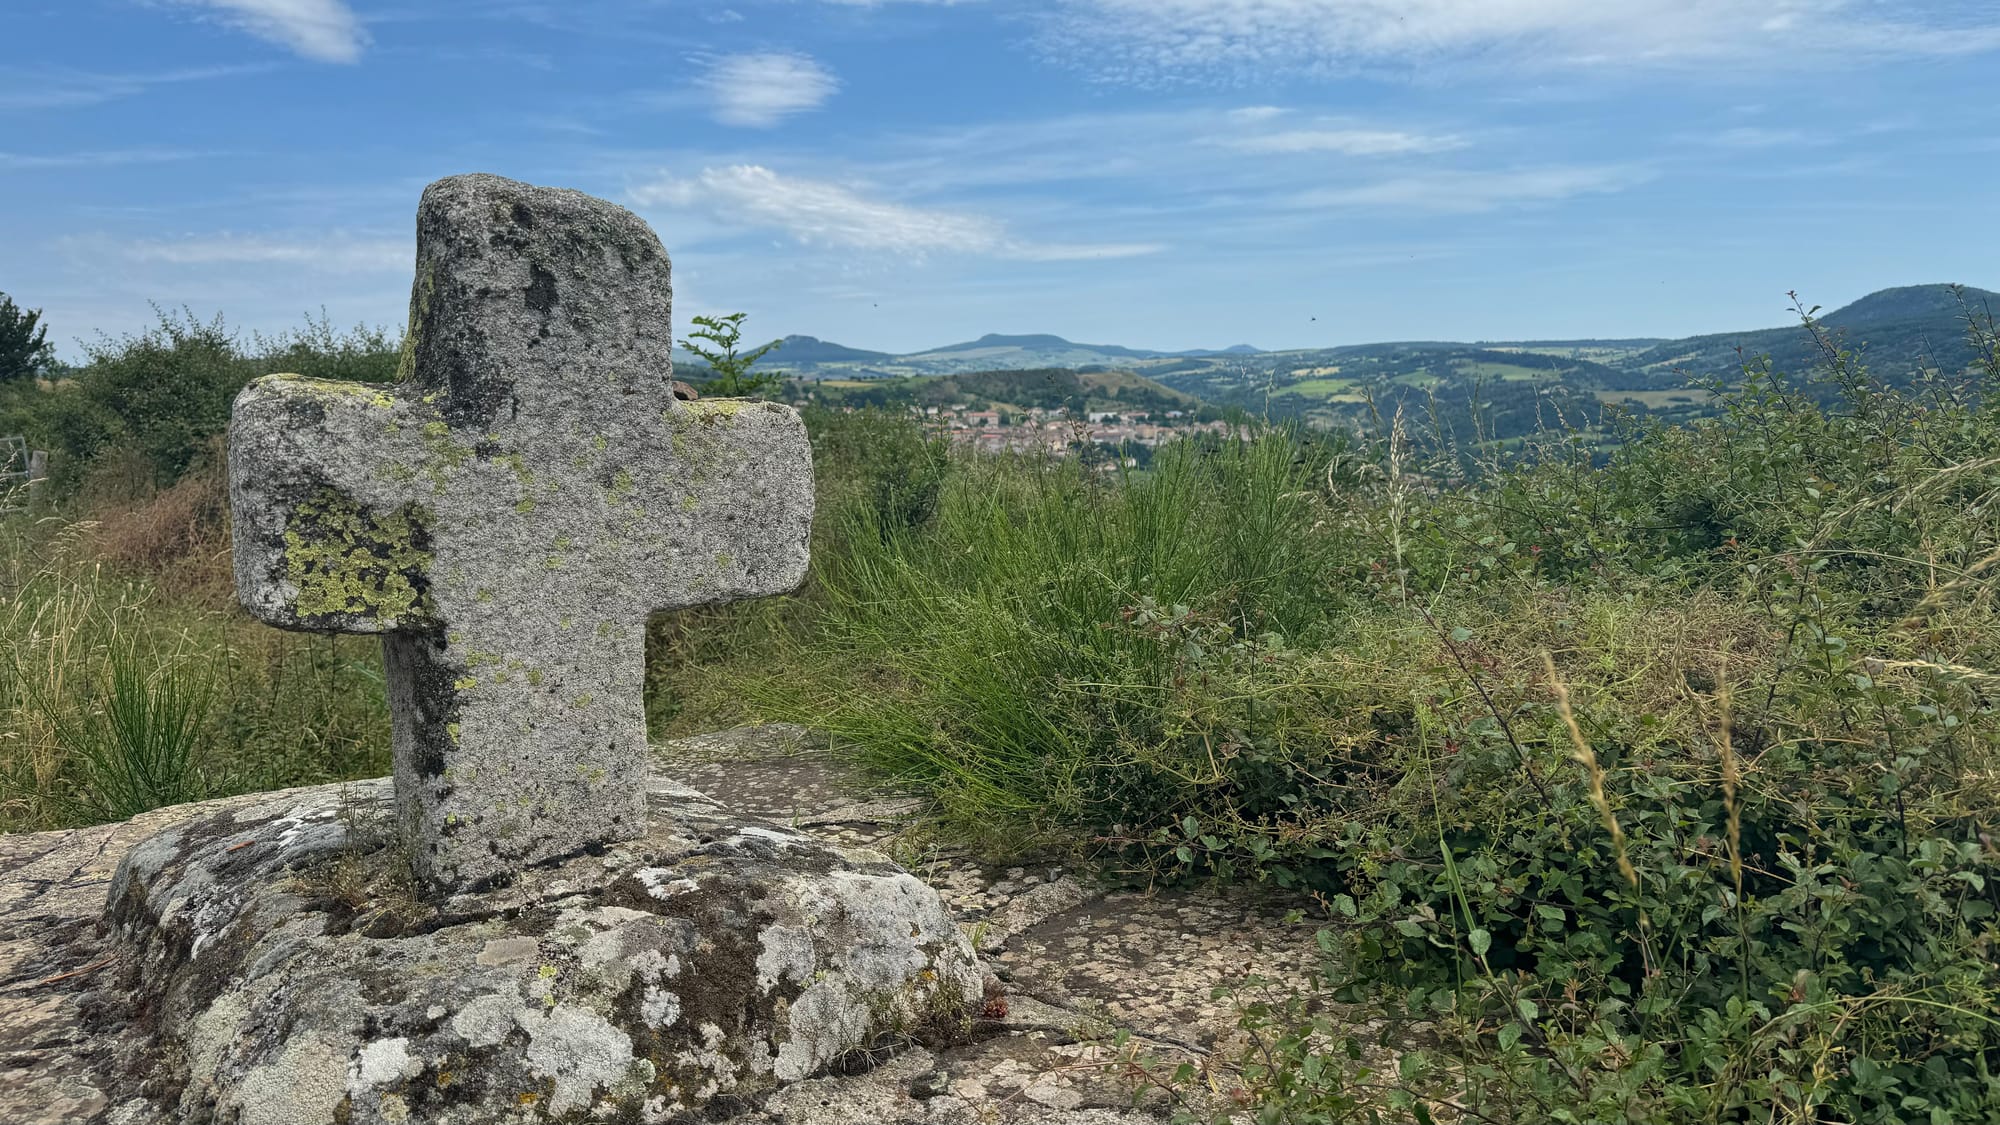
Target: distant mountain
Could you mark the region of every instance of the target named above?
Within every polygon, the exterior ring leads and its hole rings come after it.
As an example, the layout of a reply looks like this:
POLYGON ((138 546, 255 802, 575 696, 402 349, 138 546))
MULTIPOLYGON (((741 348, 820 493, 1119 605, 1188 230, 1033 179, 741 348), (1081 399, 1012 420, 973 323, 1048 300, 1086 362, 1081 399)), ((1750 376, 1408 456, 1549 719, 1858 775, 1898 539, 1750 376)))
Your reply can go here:
POLYGON ((1821 317, 1822 322, 1831 327, 1852 328, 1922 319, 1946 320, 1958 323, 1968 307, 1975 312, 1991 311, 2000 315, 2000 293, 1967 287, 1960 293, 1954 293, 1950 285, 1930 284, 1890 288, 1874 292, 1821 317))
MULTIPOLYGON (((1821 359, 1818 345, 1799 325, 1670 339, 1632 338, 1460 342, 1407 341, 1266 352, 1246 344, 1172 352, 1076 342, 1053 334, 992 334, 915 353, 888 355, 802 336, 789 337, 767 365, 807 381, 820 381, 852 402, 865 384, 897 382, 896 396, 917 395, 919 402, 1042 399, 1052 394, 1110 400, 1103 386, 1072 387, 1051 372, 1137 379, 1220 406, 1332 426, 1353 426, 1402 410, 1411 419, 1456 410, 1459 425, 1489 438, 1516 436, 1560 418, 1597 417, 1606 403, 1669 420, 1694 416, 1710 410, 1705 392, 1690 386, 1697 378, 1735 378, 1745 360, 1767 355, 1778 370, 1804 374, 1821 359), (994 372, 1025 372, 1034 376, 1012 388, 996 385, 994 372), (911 379, 966 375, 963 383, 921 383, 911 379)), ((1818 317, 1840 347, 1856 351, 1875 377, 1901 384, 1923 369, 1965 370, 1975 358, 1966 340, 1963 305, 2000 312, 2000 292, 1920 285, 1881 290, 1818 317)), ((1150 397, 1160 392, 1143 388, 1129 393, 1150 397)))
MULTIPOLYGON (((998 370, 1113 368, 1210 357, 1249 357, 1265 354, 1248 344, 1239 344, 1223 349, 1197 349, 1175 352, 1075 342, 1053 334, 994 334, 901 355, 853 348, 807 336, 788 336, 766 362, 771 368, 810 379, 907 377, 998 370)), ((676 362, 698 369, 701 362, 676 350, 676 362)))
POLYGON ((779 367, 790 365, 816 365, 826 363, 851 362, 874 363, 892 360, 893 356, 889 353, 852 348, 804 335, 788 335, 781 340, 779 348, 769 355, 767 362, 779 367))
POLYGON ((999 357, 1017 361, 987 365, 1004 367, 1074 366, 1070 363, 1031 362, 1052 357, 1086 353, 1104 359, 1144 359, 1158 357, 1164 353, 1118 346, 1076 343, 1055 335, 1043 334, 1016 335, 988 334, 974 341, 942 346, 907 358, 923 356, 974 356, 984 359, 999 357))
MULTIPOLYGON (((1975 359, 1966 336, 1965 312, 1988 310, 2000 315, 2000 293, 1968 287, 1956 292, 1948 285, 1936 284, 1883 289, 1818 317, 1819 322, 1842 347, 1856 352, 1875 377, 1894 383, 1905 381, 1921 369, 1962 370, 1975 359)), ((1776 370, 1801 374, 1820 361, 1820 349, 1802 327, 1795 326, 1721 333, 1661 342, 1630 357, 1625 366, 1667 378, 1679 375, 1732 377, 1745 360, 1768 356, 1776 370)))

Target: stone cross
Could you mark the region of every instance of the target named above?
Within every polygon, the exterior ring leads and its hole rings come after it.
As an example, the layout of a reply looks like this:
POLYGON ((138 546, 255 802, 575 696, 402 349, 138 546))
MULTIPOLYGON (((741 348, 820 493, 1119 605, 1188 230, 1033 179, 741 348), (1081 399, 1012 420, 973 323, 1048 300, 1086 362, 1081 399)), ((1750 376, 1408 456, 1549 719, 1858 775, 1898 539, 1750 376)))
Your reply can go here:
POLYGON ((652 230, 626 210, 579 193, 472 174, 432 183, 419 203, 416 277, 398 381, 393 387, 269 375, 236 398, 229 438, 235 576, 241 602, 266 623, 309 632, 383 633, 400 825, 420 879, 441 894, 502 884, 523 868, 644 832, 647 739, 641 702, 645 619, 649 612, 792 590, 805 575, 813 497, 809 443, 797 413, 782 405, 734 400, 677 401, 671 389, 670 261, 652 230))

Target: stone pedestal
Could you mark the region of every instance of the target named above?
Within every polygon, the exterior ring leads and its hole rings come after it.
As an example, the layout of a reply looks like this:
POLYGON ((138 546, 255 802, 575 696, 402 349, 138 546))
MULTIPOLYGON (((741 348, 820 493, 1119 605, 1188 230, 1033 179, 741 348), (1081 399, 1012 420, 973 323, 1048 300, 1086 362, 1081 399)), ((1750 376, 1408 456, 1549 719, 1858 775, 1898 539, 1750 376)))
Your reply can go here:
POLYGON ((411 1121, 476 1124, 554 1120, 663 1121, 725 1112, 781 1084, 828 1071, 848 1054, 894 1038, 953 1033, 980 1002, 980 974, 972 952, 933 890, 874 853, 843 851, 782 827, 733 816, 698 792, 656 780, 647 794, 649 833, 639 840, 525 870, 511 885, 431 901, 417 894, 397 841, 390 784, 380 781, 280 794, 175 825, 132 849, 116 874, 108 904, 111 950, 144 1044, 125 1066, 169 1120, 271 1125, 362 1125, 411 1121))

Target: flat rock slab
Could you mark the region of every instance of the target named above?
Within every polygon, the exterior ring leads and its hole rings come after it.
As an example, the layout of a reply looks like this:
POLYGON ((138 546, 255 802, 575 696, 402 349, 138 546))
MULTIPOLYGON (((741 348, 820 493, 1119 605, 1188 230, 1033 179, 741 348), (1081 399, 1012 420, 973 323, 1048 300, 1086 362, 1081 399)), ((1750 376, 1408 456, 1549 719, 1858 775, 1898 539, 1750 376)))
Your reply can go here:
MULTIPOLYGON (((1315 961, 1314 924, 1286 919, 1292 902, 1245 894, 1171 890, 1148 895, 1098 889, 1055 865, 995 867, 930 849, 905 865, 937 889, 965 933, 1007 933, 989 957, 1006 1015, 980 1021, 977 1041, 947 1049, 904 1045, 867 1073, 797 1082, 729 1120, 730 1125, 831 1125, 836 1122, 944 1125, 1135 1125, 1168 1121, 1173 1108, 1158 1094, 1132 1100, 1140 1077, 1109 1039, 1119 1026, 1135 1031, 1140 1049, 1172 1063, 1228 1053, 1235 1009, 1210 991, 1250 973, 1292 980, 1315 961)), ((117 1102, 102 1093, 113 1047, 83 1031, 85 1001, 117 971, 94 927, 118 863, 137 841, 201 813, 248 807, 273 798, 269 793, 162 810, 125 824, 0 838, 0 1121, 25 1125, 155 1125, 164 1119, 144 1103, 117 1102)), ((921 802, 873 787, 801 729, 773 724, 680 740, 662 747, 657 768, 735 809, 835 844, 867 843, 903 854, 896 833, 922 809, 921 802)))

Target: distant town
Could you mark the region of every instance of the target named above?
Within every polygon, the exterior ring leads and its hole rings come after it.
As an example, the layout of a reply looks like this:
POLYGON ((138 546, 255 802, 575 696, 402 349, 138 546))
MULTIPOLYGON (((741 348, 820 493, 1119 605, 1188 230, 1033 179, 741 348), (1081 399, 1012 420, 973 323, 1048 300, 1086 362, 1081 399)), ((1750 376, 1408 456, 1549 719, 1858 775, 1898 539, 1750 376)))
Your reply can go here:
POLYGON ((929 419, 935 420, 953 444, 983 452, 1033 452, 1064 453, 1086 444, 1118 449, 1135 447, 1147 449, 1197 433, 1227 434, 1232 425, 1222 420, 1200 421, 1193 412, 1176 409, 1156 412, 1092 410, 1074 414, 1066 407, 1017 410, 973 409, 963 406, 913 408, 929 419))

